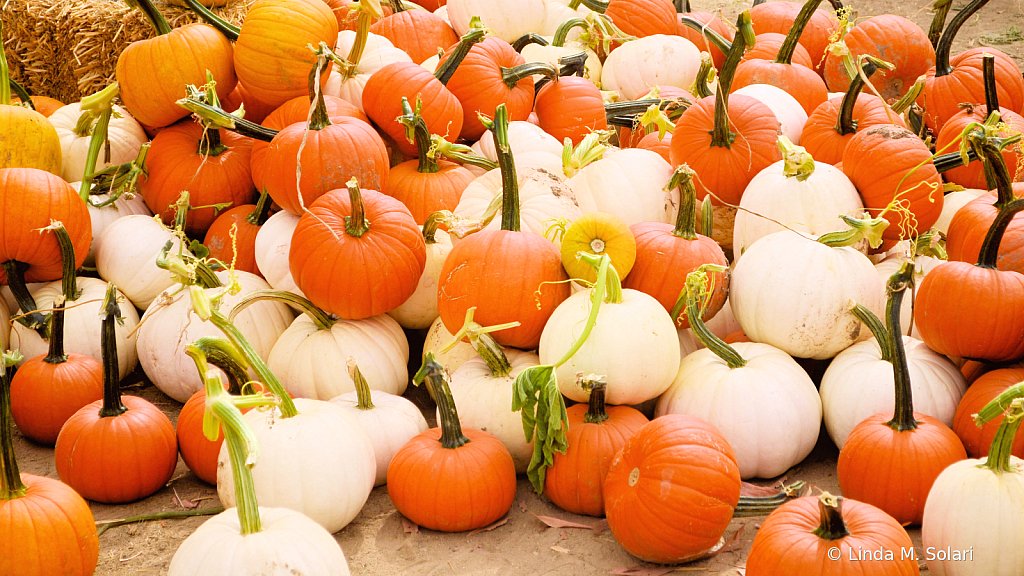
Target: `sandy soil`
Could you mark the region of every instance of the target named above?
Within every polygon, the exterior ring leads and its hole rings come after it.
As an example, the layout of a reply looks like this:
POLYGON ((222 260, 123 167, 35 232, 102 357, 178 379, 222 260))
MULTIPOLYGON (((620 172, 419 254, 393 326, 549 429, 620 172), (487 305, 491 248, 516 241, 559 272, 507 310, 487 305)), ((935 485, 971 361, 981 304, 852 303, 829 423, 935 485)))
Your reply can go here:
MULTIPOLYGON (((388 498, 385 486, 374 490, 358 518, 335 536, 347 555, 352 573, 360 576, 405 575, 512 576, 634 574, 653 576, 681 571, 711 574, 741 574, 750 545, 763 518, 735 518, 725 536, 729 540, 739 531, 739 537, 718 556, 675 569, 642 563, 625 552, 615 541, 602 520, 565 513, 534 492, 524 477, 520 479, 515 503, 505 522, 492 530, 471 534, 443 534, 424 530, 410 532, 388 498), (533 515, 554 517, 590 525, 595 529, 549 528, 533 515)), ((176 547, 204 521, 205 517, 133 524, 109 529, 101 537, 99 576, 164 575, 176 547)), ((1011 55, 1024 68, 1024 11, 1019 0, 993 0, 963 28, 953 53, 978 45, 991 45, 1011 55)), ((219 506, 215 488, 198 481, 180 461, 170 484, 149 498, 126 506, 91 505, 97 521, 185 509, 181 502, 203 509, 219 506)), ((835 474, 836 449, 823 430, 817 448, 804 463, 787 472, 788 481, 803 480, 820 490, 839 491, 835 474)), ((930 19, 929 2, 895 3, 876 0, 860 0, 854 4, 861 17, 888 12, 910 18, 926 29, 930 19)), ((23 472, 56 477, 51 449, 32 444, 16 432, 16 450, 23 472)), ((139 370, 125 379, 124 393, 143 396, 160 406, 174 422, 181 406, 147 383, 139 370)), ((692 9, 712 11, 719 9, 731 20, 748 3, 737 0, 693 0, 692 9)), ((425 393, 410 386, 408 395, 424 407, 429 420, 433 418, 433 409, 425 393)), ((920 530, 911 528, 910 533, 920 552, 920 530)), ((757 483, 772 485, 771 480, 757 483)), ((954 8, 964 5, 958 0, 954 8)), ((821 366, 812 371, 820 374, 821 366)))

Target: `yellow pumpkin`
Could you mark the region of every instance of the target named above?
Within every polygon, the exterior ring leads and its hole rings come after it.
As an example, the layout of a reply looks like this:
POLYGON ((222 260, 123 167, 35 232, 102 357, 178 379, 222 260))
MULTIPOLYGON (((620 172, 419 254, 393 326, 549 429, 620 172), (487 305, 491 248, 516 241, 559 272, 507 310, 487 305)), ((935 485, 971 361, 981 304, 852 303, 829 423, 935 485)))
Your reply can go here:
MULTIPOLYGON (((7 62, 4 52, 0 49, 0 128, 0 168, 34 168, 43 170, 60 176, 62 164, 62 150, 56 130, 46 117, 35 111, 25 107, 12 105, 7 62)), ((0 46, 2 46, 2 24, 0 24, 0 46)))
POLYGON ((633 267, 636 256, 636 245, 634 237, 627 224, 616 216, 602 212, 590 212, 576 219, 565 231, 561 246, 561 261, 570 278, 579 279, 592 283, 596 280, 596 272, 592 267, 577 258, 578 252, 582 251, 599 256, 605 254, 609 255, 612 264, 621 279, 625 278, 633 267))

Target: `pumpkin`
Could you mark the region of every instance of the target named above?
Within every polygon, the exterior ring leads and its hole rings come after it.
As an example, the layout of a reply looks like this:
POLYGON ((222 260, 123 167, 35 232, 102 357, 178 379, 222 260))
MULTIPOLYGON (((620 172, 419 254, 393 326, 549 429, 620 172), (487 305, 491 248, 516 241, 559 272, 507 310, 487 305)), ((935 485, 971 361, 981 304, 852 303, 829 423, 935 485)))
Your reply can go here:
POLYGON ((456 33, 463 36, 472 28, 472 17, 479 17, 483 25, 493 31, 493 35, 507 42, 512 42, 524 34, 539 30, 545 22, 545 0, 451 0, 445 4, 448 18, 456 33))
POLYGON ((1016 547, 1014 537, 1019 535, 1019 526, 1001 519, 1019 518, 1024 512, 1021 502, 1024 491, 1023 461, 1010 454, 1021 422, 1021 400, 1001 396, 999 400, 1009 400, 1007 411, 1005 403, 995 400, 978 413, 978 422, 987 426, 993 422, 993 415, 1002 419, 985 459, 957 462, 944 469, 933 484, 925 506, 921 532, 924 550, 934 552, 926 557, 929 572, 941 576, 981 574, 1017 575, 1021 573, 1024 566, 1024 554, 1016 547), (995 521, 999 521, 999 530, 990 529, 995 521))
MULTIPOLYGON (((325 0, 336 17, 340 31, 353 31, 359 29, 361 15, 368 14, 366 8, 371 5, 372 0, 365 0, 358 2, 349 2, 345 0, 325 0)), ((386 3, 377 3, 380 4, 380 13, 376 14, 369 14, 368 22, 367 26, 374 24, 387 17, 395 13, 394 8, 386 3)))
POLYGON ((945 194, 943 204, 943 210, 935 224, 933 229, 944 234, 948 234, 948 229, 952 219, 959 210, 971 201, 986 193, 986 190, 976 189, 965 189, 945 194))
MULTIPOLYGON (((545 326, 540 339, 539 352, 541 364, 552 365, 567 354, 567 350, 576 350, 569 359, 555 368, 558 386, 563 395, 575 401, 585 401, 588 395, 576 385, 575 375, 579 372, 604 375, 616 385, 607 391, 606 398, 609 403, 619 405, 633 405, 642 403, 658 396, 668 388, 679 365, 679 344, 671 318, 664 313, 664 307, 657 299, 641 291, 623 288, 613 266, 608 272, 599 311, 591 319, 594 295, 597 287, 579 291, 560 304, 545 326), (575 345, 583 325, 588 336, 578 349, 575 345)), ((579 258, 597 269, 601 258, 580 252, 579 258)))
POLYGON ((415 291, 406 301, 387 313, 404 328, 415 330, 427 329, 438 316, 438 288, 441 270, 452 248, 451 238, 447 234, 437 235, 439 219, 432 215, 422 227, 426 251, 426 262, 415 291))
POLYGON ((893 368, 896 393, 894 411, 874 414, 857 425, 846 439, 839 456, 837 473, 841 490, 849 497, 877 506, 901 523, 921 524, 925 502, 932 484, 944 468, 967 457, 963 444, 947 426, 931 416, 914 412, 910 373, 899 327, 900 308, 904 293, 913 275, 913 264, 907 263, 889 280, 887 288, 891 295, 887 307, 886 321, 890 339, 888 343, 893 368))
MULTIPOLYGON (((951 219, 946 233, 948 257, 950 261, 969 262, 977 261, 989 229, 1002 209, 1017 199, 1017 191, 1024 189, 1019 183, 1008 187, 1004 185, 997 186, 995 192, 986 192, 963 206, 951 219)), ((1020 236, 1024 230, 1024 216, 1014 216, 1008 225, 996 257, 996 267, 1001 270, 1006 270, 1024 273, 1024 239, 1020 236)))
POLYGON ((697 193, 701 201, 713 191, 712 202, 721 207, 723 203, 738 204, 744 189, 754 175, 781 158, 775 144, 779 130, 779 123, 769 108, 754 98, 730 94, 734 74, 745 47, 753 39, 749 12, 744 12, 738 18, 737 25, 741 32, 733 43, 719 77, 719 86, 716 95, 700 99, 685 111, 677 122, 670 149, 671 164, 676 165, 686 163, 699 175, 697 193))
MULTIPOLYGON (((685 38, 673 35, 656 34, 628 42, 612 51, 604 62, 601 75, 601 86, 603 90, 618 92, 625 100, 634 100, 644 91, 654 86, 662 85, 688 89, 693 84, 700 66, 700 53, 694 44, 685 38)), ((674 34, 674 28, 666 34, 674 34)))
POLYGON ((438 312, 447 329, 454 332, 461 325, 469 308, 477 307, 477 321, 483 325, 495 325, 518 320, 521 326, 500 332, 495 338, 501 345, 533 350, 540 341, 542 330, 557 306, 569 296, 569 287, 564 281, 568 279, 562 266, 558 249, 543 237, 532 232, 520 231, 521 224, 519 198, 520 178, 517 174, 508 141, 508 118, 504 106, 498 106, 491 128, 496 148, 499 152, 500 175, 502 187, 501 230, 487 229, 474 233, 456 244, 445 261, 438 287, 438 312))
MULTIPOLYGON (((1004 419, 1001 414, 982 426, 975 425, 974 417, 983 407, 1009 388, 1024 379, 1024 368, 1005 368, 990 371, 977 378, 969 387, 958 405, 951 427, 963 443, 970 458, 982 458, 988 456, 990 448, 1004 419)), ((1018 436, 1012 441, 1011 450, 1013 455, 1019 457, 1024 456, 1024 436, 1018 436)))
POLYGON ((676 28, 676 12, 669 2, 664 2, 660 0, 609 0, 603 12, 623 33, 640 38, 656 34, 669 35, 675 34, 676 28))
MULTIPOLYGON (((167 242, 171 242, 168 252, 178 253, 180 239, 153 217, 142 215, 132 215, 123 217, 110 224, 100 237, 100 247, 96 253, 96 268, 101 277, 116 284, 124 295, 137 307, 144 310, 149 307, 160 293, 174 284, 174 280, 165 270, 158 267, 156 261, 167 242)), ((186 247, 180 247, 183 254, 192 256, 186 247)))
MULTIPOLYGON (((78 102, 62 107, 48 117, 56 130, 61 143, 62 159, 61 177, 68 182, 80 181, 84 173, 85 163, 91 137, 95 124, 95 117, 82 109, 82 103, 78 102)), ((109 166, 130 162, 138 155, 141 145, 149 140, 142 128, 121 106, 113 106, 115 114, 109 123, 102 158, 96 164, 93 170, 98 171, 109 166)))
POLYGON ((117 59, 116 74, 122 102, 134 118, 143 125, 158 128, 168 126, 189 115, 189 111, 176 105, 176 101, 184 96, 188 85, 200 86, 206 83, 208 74, 212 75, 219 99, 227 97, 236 86, 236 68, 232 62, 238 49, 237 45, 233 47, 229 39, 213 27, 205 24, 194 24, 172 29, 151 0, 139 0, 137 4, 158 33, 156 37, 137 41, 126 47, 117 59))
POLYGON ((84 406, 68 419, 57 437, 54 456, 56 469, 62 481, 90 500, 111 504, 135 501, 153 494, 169 481, 177 462, 177 445, 174 428, 169 419, 153 404, 139 397, 120 395, 114 324, 120 313, 113 284, 109 284, 104 301, 103 346, 104 355, 103 368, 104 395, 102 400, 84 406))
POLYGON ((638 430, 614 457, 604 485, 605 509, 610 529, 616 540, 631 554, 645 561, 670 564, 690 561, 705 556, 718 545, 732 517, 739 500, 741 480, 733 449, 713 426, 693 416, 672 414, 655 419, 638 430))
POLYGON ((260 275, 255 256, 255 244, 257 235, 261 227, 268 219, 271 206, 269 194, 264 190, 256 204, 245 204, 237 206, 223 212, 212 222, 202 243, 210 250, 209 256, 233 267, 234 269, 260 275))
POLYGON ((685 289, 686 315, 695 334, 706 347, 685 356, 671 386, 659 397, 654 417, 670 414, 686 414, 703 419, 718 429, 733 448, 741 478, 772 478, 780 475, 809 455, 817 440, 821 421, 821 402, 814 384, 801 366, 787 354, 767 344, 737 342, 730 346, 712 334, 700 320, 702 295, 707 279, 707 272, 692 272, 688 275, 685 289))
MULTIPOLYGON (((838 27, 834 17, 825 10, 814 10, 803 32, 798 38, 799 46, 806 50, 813 69, 821 73, 828 53, 828 48, 832 41, 832 36, 838 27)), ((754 29, 758 36, 767 33, 789 34, 803 7, 799 2, 765 2, 751 6, 750 11, 754 29)))
MULTIPOLYGON (((565 175, 562 157, 564 149, 564 140, 559 140, 533 122, 509 122, 509 144, 518 169, 526 167, 541 167, 557 176, 565 175)), ((471 146, 472 152, 493 162, 496 167, 499 156, 494 144, 493 135, 486 135, 471 146)), ((483 176, 486 172, 491 171, 492 167, 480 167, 467 163, 466 167, 478 177, 483 176)), ((604 106, 601 102, 599 115, 604 120, 604 106)), ((562 77, 563 80, 570 77, 562 77)), ((584 135, 590 131, 584 131, 584 135)))
POLYGON ((202 433, 202 420, 206 404, 206 395, 205 390, 200 390, 191 396, 181 409, 175 426, 178 446, 182 459, 195 476, 207 484, 216 485, 217 479, 217 460, 221 446, 224 440, 223 433, 219 431, 215 440, 208 439, 202 433))
POLYGON ((725 59, 725 52, 707 39, 704 32, 705 28, 718 34, 730 42, 733 40, 733 31, 713 13, 689 11, 679 15, 679 21, 675 34, 689 40, 702 51, 709 52, 716 69, 721 69, 725 59), (683 23, 684 16, 701 25, 702 30, 696 30, 683 23))
MULTIPOLYGON (((755 35, 755 44, 746 51, 741 59, 741 63, 754 59, 771 61, 776 59, 790 31, 788 28, 785 33, 766 32, 755 35)), ((810 69, 815 69, 814 63, 806 49, 802 45, 797 44, 791 57, 793 64, 800 65, 810 69)))
POLYGON ((594 282, 597 274, 592 267, 576 258, 577 253, 581 251, 598 256, 607 253, 620 278, 626 278, 634 265, 636 257, 636 243, 632 232, 625 222, 613 215, 601 212, 589 212, 573 221, 563 235, 560 249, 562 264, 570 278, 594 282))
POLYGON ((672 167, 656 153, 640 149, 627 149, 614 152, 586 166, 568 180, 582 212, 604 212, 616 215, 631 226, 641 222, 664 223, 671 222, 675 207, 678 203, 678 197, 671 185, 666 192, 666 184, 672 177, 672 167))
MULTIPOLYGON (((47 118, 57 110, 66 105, 61 101, 50 97, 38 95, 31 95, 29 99, 32 108, 47 118)), ((18 104, 22 102, 21 98, 12 94, 12 104, 18 104)), ((14 90, 13 85, 11 90, 14 90)))
POLYGON ((920 572, 915 555, 903 553, 913 549, 913 542, 903 527, 889 515, 872 505, 855 500, 832 495, 826 492, 819 496, 806 496, 786 503, 771 513, 758 530, 747 559, 746 569, 749 576, 770 576, 786 574, 822 573, 831 575, 896 576, 916 576, 920 572), (880 558, 874 557, 876 551, 881 551, 880 558))
MULTIPOLYGON (((826 429, 837 447, 843 448, 850 434, 861 421, 875 414, 895 410, 895 403, 892 391, 894 384, 892 343, 893 337, 875 316, 859 307, 852 310, 870 329, 875 338, 854 344, 835 357, 821 378, 820 389, 826 429)), ((901 335, 903 354, 907 362, 907 373, 918 413, 928 415, 948 427, 952 425, 957 406, 966 388, 965 380, 953 363, 943 356, 934 352, 917 339, 901 335)), ((891 267, 892 272, 885 275, 886 280, 910 263, 903 262, 891 267)))
POLYGON ((458 532, 485 527, 505 515, 511 507, 516 491, 515 467, 508 451, 498 439, 485 432, 469 428, 463 429, 443 371, 429 353, 423 366, 414 378, 414 383, 425 382, 437 402, 440 415, 439 427, 433 428, 414 437, 396 453, 389 466, 387 476, 388 495, 398 511, 412 522, 429 529, 450 532, 458 532))
POLYGON ((370 31, 388 39, 398 48, 404 51, 418 64, 455 44, 459 42, 459 37, 448 23, 432 13, 422 10, 403 10, 402 10, 371 24, 370 31))
POLYGON ((781 135, 788 138, 795 144, 800 144, 801 133, 807 120, 808 115, 795 98, 785 91, 770 84, 751 84, 733 91, 737 94, 751 96, 769 107, 779 122, 781 135))
MULTIPOLYGON (((110 224, 121 217, 133 215, 153 216, 141 195, 122 193, 110 204, 97 208, 93 203, 102 204, 110 200, 110 194, 96 194, 92 192, 87 207, 90 213, 90 218, 92 226, 92 241, 89 247, 89 251, 83 264, 88 267, 95 267, 95 255, 101 243, 100 239, 103 233, 110 224)), ((81 182, 71 182, 72 189, 81 190, 81 182)))
POLYGON ((349 66, 345 71, 332 70, 323 89, 324 94, 341 98, 363 111, 363 92, 367 81, 375 73, 389 64, 401 62, 412 63, 411 58, 402 50, 393 46, 391 42, 385 37, 369 33, 369 23, 364 27, 360 26, 356 32, 346 31, 339 33, 335 49, 336 53, 344 53, 349 66))
POLYGON ((0 570, 7 574, 38 576, 57 573, 73 576, 88 576, 94 573, 98 559, 98 538, 93 517, 88 504, 70 487, 54 479, 27 474, 20 474, 15 456, 11 418, 10 379, 8 367, 13 365, 15 356, 4 354, 0 361, 0 472, 0 533, 4 536, 0 541, 0 570))
POLYGON ((397 307, 412 295, 425 266, 426 254, 423 237, 407 208, 396 200, 373 190, 361 190, 354 178, 347 183, 348 190, 332 190, 314 201, 300 219, 293 235, 289 258, 291 273, 297 285, 313 303, 345 319, 361 319, 385 313, 397 307), (349 276, 349 268, 365 262, 377 262, 375 269, 365 268, 366 272, 358 279, 349 276), (324 267, 328 260, 332 265, 324 267))
MULTIPOLYGON (((601 59, 595 51, 574 39, 569 41, 572 25, 580 22, 576 17, 572 16, 563 21, 559 21, 557 28, 551 31, 552 37, 549 44, 531 43, 521 47, 514 45, 526 62, 533 62, 546 63, 559 68, 563 62, 562 58, 574 56, 582 52, 587 55, 583 65, 582 77, 589 80, 596 85, 600 82, 602 67, 601 59)), ((557 2, 547 2, 549 9, 564 5, 557 2)), ((535 82, 539 81, 543 76, 537 73, 534 77, 535 82)), ((547 19, 545 27, 553 21, 547 19)))
POLYGON ((782 89, 796 97, 807 114, 811 114, 817 106, 828 99, 828 91, 822 78, 811 68, 792 64, 793 53, 805 28, 815 13, 820 0, 807 0, 796 17, 786 39, 774 60, 751 59, 741 63, 737 66, 731 87, 732 90, 755 84, 769 84, 782 89))
POLYGON ((456 342, 453 335, 446 328, 439 316, 431 325, 427 332, 424 342, 422 360, 428 352, 432 353, 439 364, 450 374, 455 371, 464 363, 478 355, 470 343, 464 340, 456 342))
MULTIPOLYGON (((6 128, 8 134, 15 134, 14 138, 7 136, 0 142, 0 169, 16 167, 34 168, 46 171, 56 175, 60 175, 62 162, 60 140, 54 127, 45 116, 30 108, 12 104, 7 61, 5 54, 0 54, 0 120, 6 128)), ((2 40, 2 25, 0 25, 0 40, 2 40)))
POLYGON ((329 400, 341 394, 355 391, 355 384, 344 367, 338 363, 343 358, 353 357, 374 387, 390 394, 399 395, 405 391, 408 379, 409 344, 402 329, 391 317, 383 315, 357 320, 333 319, 302 297, 282 292, 252 294, 248 300, 267 298, 281 300, 303 311, 277 340, 270 353, 267 363, 271 371, 280 376, 288 393, 295 397, 323 400, 329 400))
POLYGON ((331 399, 331 402, 344 408, 359 424, 367 434, 371 441, 376 459, 376 475, 374 486, 386 484, 388 467, 392 459, 401 447, 414 437, 428 429, 428 425, 418 407, 406 398, 379 390, 371 390, 367 382, 360 372, 354 358, 350 356, 347 361, 348 373, 355 386, 355 391, 339 395, 331 399))
POLYGON ((607 121, 600 90, 588 79, 571 76, 558 78, 544 85, 537 93, 534 107, 540 128, 560 142, 568 137, 574 145, 578 145, 589 132, 607 129, 607 121))
MULTIPOLYGON (((1015 214, 1024 209, 1024 200, 1018 199, 1003 206, 994 220, 981 247, 976 265, 962 262, 948 262, 939 266, 926 276, 918 291, 916 323, 924 342, 936 352, 963 358, 996 361, 1010 361, 1024 356, 1024 339, 1019 337, 1024 331, 1024 274, 1012 271, 1000 271, 995 267, 1001 240, 1015 214)), ((988 138, 976 131, 969 136, 971 144, 992 168, 998 189, 1005 191, 1011 188, 1010 177, 1002 158, 998 139, 988 138)))
POLYGON ((301 217, 282 210, 272 215, 264 224, 257 233, 255 243, 255 260, 260 273, 275 290, 285 290, 302 296, 301 291, 296 285, 290 271, 289 255, 292 236, 301 217))
MULTIPOLYGON (((918 25, 903 17, 891 14, 883 14, 860 21, 846 32, 842 40, 855 63, 864 53, 893 64, 894 70, 880 70, 871 77, 871 82, 882 98, 888 101, 901 98, 908 92, 919 77, 925 74, 937 56, 927 35, 918 25)), ((824 65, 824 78, 830 91, 845 91, 851 82, 842 61, 842 55, 830 50, 824 65)))
MULTIPOLYGON (((684 327, 689 327, 688 319, 678 320, 679 314, 675 313, 677 300, 685 287, 687 275, 703 264, 728 265, 722 250, 714 240, 696 233, 696 189, 694 183, 694 172, 684 165, 676 169, 669 182, 669 188, 679 188, 680 206, 674 226, 657 222, 644 222, 632 225, 630 229, 636 240, 636 261, 630 274, 624 282, 624 287, 645 293, 655 298, 665 310, 673 314, 673 321, 684 327)), ((714 316, 724 305, 729 285, 729 276, 719 271, 710 280, 711 297, 701 317, 708 319, 714 316)))
POLYGON ((942 181, 931 160, 931 154, 927 146, 911 131, 896 125, 881 124, 857 133, 847 144, 843 154, 843 171, 859 191, 870 214, 875 217, 885 216, 892 212, 894 200, 903 208, 889 218, 893 223, 882 233, 885 240, 898 240, 916 236, 930 228, 937 220, 942 208, 942 181))

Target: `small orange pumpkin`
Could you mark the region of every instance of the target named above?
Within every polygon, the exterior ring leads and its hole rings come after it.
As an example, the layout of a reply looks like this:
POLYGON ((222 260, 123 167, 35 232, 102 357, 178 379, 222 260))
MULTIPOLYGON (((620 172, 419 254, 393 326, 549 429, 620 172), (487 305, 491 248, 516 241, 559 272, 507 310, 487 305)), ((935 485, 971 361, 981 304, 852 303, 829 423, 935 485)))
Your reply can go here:
MULTIPOLYGON (((984 374, 968 387, 956 410, 953 423, 953 430, 962 441, 970 458, 983 458, 987 456, 996 432, 1004 418, 1003 413, 980 427, 975 423, 974 416, 987 404, 1008 388, 1024 380, 1024 368, 1017 367, 993 370, 984 374)), ((1020 458, 1024 458, 1024 435, 1016 435, 1012 448, 1012 454, 1020 458)))

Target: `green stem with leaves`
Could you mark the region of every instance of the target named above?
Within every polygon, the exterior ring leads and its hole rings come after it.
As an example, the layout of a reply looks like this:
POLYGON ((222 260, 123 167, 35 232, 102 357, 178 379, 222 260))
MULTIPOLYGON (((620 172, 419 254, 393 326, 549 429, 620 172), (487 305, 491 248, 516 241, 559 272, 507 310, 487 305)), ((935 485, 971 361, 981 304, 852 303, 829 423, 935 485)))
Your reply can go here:
POLYGON ((476 307, 472 307, 467 310, 464 323, 460 330, 453 335, 453 340, 441 350, 444 354, 467 337, 475 350, 486 363, 494 378, 508 377, 513 369, 505 354, 504 349, 488 334, 495 331, 516 327, 521 324, 517 322, 488 327, 481 326, 473 321, 476 307))
POLYGON ((108 128, 113 112, 113 101, 119 94, 119 86, 116 82, 81 101, 82 120, 89 122, 96 117, 96 123, 92 130, 83 177, 79 190, 79 194, 83 201, 88 201, 91 186, 100 150, 106 144, 109 155, 108 128))

